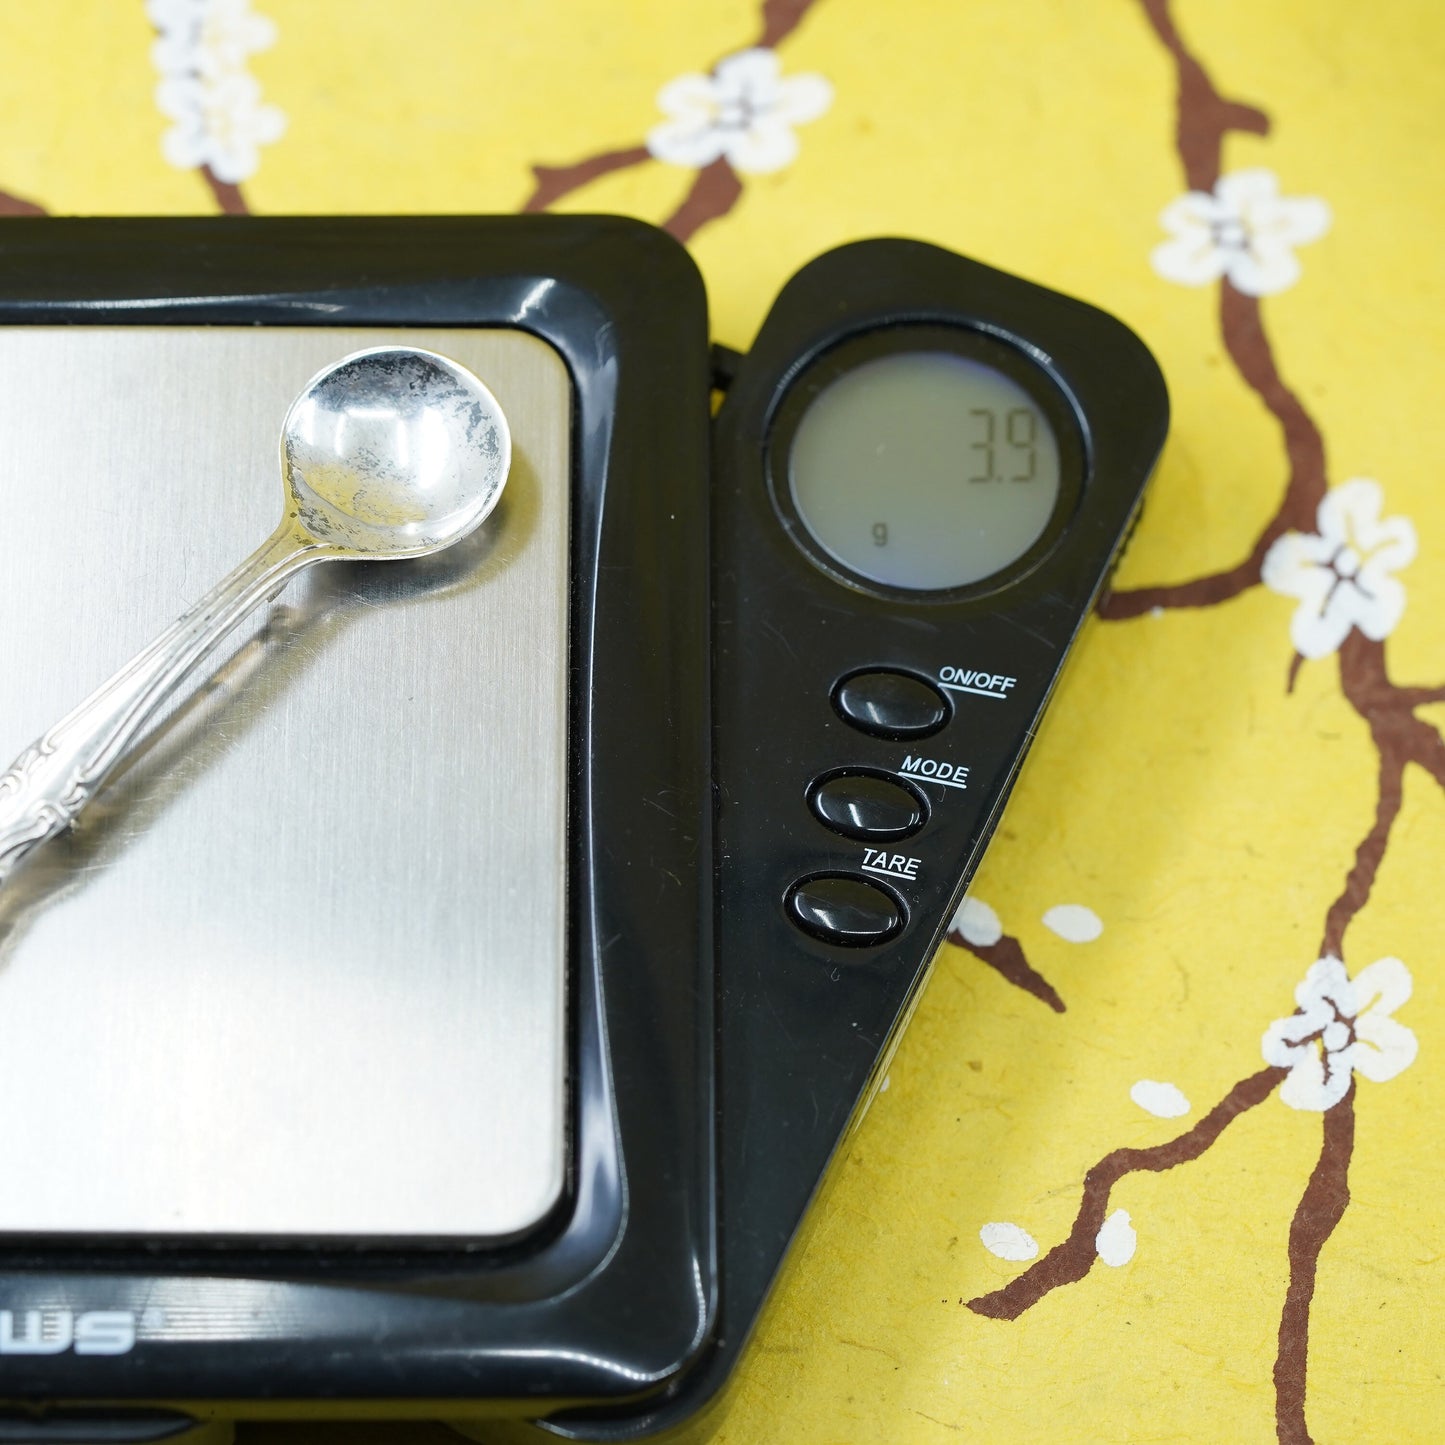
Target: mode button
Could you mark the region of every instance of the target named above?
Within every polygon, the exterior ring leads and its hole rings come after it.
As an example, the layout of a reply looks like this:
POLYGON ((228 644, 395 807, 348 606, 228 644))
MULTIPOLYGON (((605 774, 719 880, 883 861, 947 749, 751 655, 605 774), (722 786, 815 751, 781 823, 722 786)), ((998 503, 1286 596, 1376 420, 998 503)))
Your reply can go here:
POLYGON ((846 722, 866 733, 885 738, 918 738, 937 732, 947 723, 951 715, 950 705, 944 694, 931 684, 914 675, 895 671, 876 670, 856 673, 842 679, 834 689, 833 702, 838 713, 846 722))

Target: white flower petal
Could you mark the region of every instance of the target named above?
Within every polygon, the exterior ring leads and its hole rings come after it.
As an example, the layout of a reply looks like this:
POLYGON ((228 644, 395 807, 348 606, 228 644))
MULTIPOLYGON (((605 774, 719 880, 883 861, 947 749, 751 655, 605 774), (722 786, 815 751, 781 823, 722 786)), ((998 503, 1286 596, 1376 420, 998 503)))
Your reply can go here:
POLYGON ((951 927, 969 943, 979 947, 987 947, 997 943, 1003 935, 1002 923, 995 911, 986 903, 969 895, 964 898, 954 916, 951 927))
POLYGON ((1355 1012, 1355 997, 1352 984, 1342 961, 1333 955, 1326 955, 1311 965, 1304 978, 1294 991, 1295 1000, 1300 1009, 1308 1012, 1318 1010, 1323 1006, 1326 1019, 1337 1012, 1349 1017, 1355 1012))
POLYGON ((1040 1249, 1034 1238, 1019 1226, 1008 1222, 986 1223, 979 1231, 979 1237, 985 1248, 997 1257, 1008 1261, 1021 1262, 1034 1258, 1040 1249))
POLYGON ((1418 1054, 1418 1039, 1412 1030, 1389 1017, 1364 1015, 1356 1025, 1356 1041, 1348 1051, 1350 1065, 1373 1082, 1383 1082, 1395 1077, 1412 1063, 1418 1054))
POLYGON ((1191 1104, 1181 1090, 1171 1083, 1144 1079, 1137 1082, 1130 1089, 1130 1099, 1148 1113, 1159 1118, 1176 1118, 1185 1116, 1190 1112, 1191 1104))
POLYGON ((150 52, 153 67, 163 75, 186 76, 196 71, 196 48, 189 38, 173 34, 162 33, 153 41, 150 52))
POLYGON ((260 144, 268 144, 279 140, 285 133, 287 126, 286 116, 278 107, 271 105, 262 105, 256 109, 252 118, 250 133, 252 140, 260 144))
POLYGON ((755 99, 772 96, 776 91, 780 70, 780 62, 775 52, 769 48, 757 47, 736 53, 721 60, 714 68, 714 75, 719 83, 730 95, 739 96, 747 95, 755 99))
POLYGON ((145 9, 147 17, 153 26, 159 29, 168 29, 190 15, 196 9, 196 0, 146 0, 145 9))
MULTIPOLYGON (((1306 611, 1303 607, 1296 615, 1291 631, 1298 650, 1306 657, 1321 656, 1338 648, 1356 625, 1368 631, 1378 610, 1386 632, 1398 619, 1398 613, 1391 619, 1389 601, 1379 604, 1364 592, 1354 580, 1336 578, 1321 610, 1307 618, 1300 615, 1306 611)), ((1403 594, 1399 601, 1399 611, 1403 612, 1403 594)))
POLYGON ((1178 238, 1202 236, 1209 240, 1215 222, 1223 218, 1219 203, 1212 194, 1192 190, 1170 202, 1160 213, 1159 222, 1164 229, 1178 238))
POLYGON ((1343 1098, 1348 1089, 1351 1076, 1348 1053, 1330 1054, 1310 1045, 1294 1063, 1280 1088, 1280 1098, 1285 1104, 1297 1110, 1323 1112, 1343 1098))
POLYGON ((202 116, 205 107, 206 91, 202 82, 192 77, 169 77, 159 82, 154 93, 157 107, 164 116, 180 121, 202 116))
POLYGON ((209 154, 206 136, 199 124, 182 124, 169 128, 162 137, 162 154, 167 163, 178 169, 189 170, 205 164, 209 154))
POLYGON ((1252 204, 1246 215, 1246 222, 1254 236, 1269 235, 1287 245, 1307 244, 1319 239, 1327 233, 1332 221, 1331 209, 1324 200, 1313 197, 1277 198, 1252 204))
POLYGON ((1216 184, 1214 193, 1220 202, 1231 214, 1242 219, 1251 207, 1274 200, 1278 193, 1278 179, 1272 171, 1261 167, 1236 171, 1222 176, 1216 184))
POLYGON ((1303 273, 1300 263, 1288 247, 1267 247, 1255 241, 1248 249, 1231 251, 1227 257, 1226 270, 1231 285, 1242 294, 1256 297, 1280 293, 1294 285, 1303 273))
POLYGON ((819 118, 830 108, 834 94, 832 84, 820 74, 802 73, 781 81, 778 94, 769 112, 771 118, 790 125, 806 124, 819 118))
POLYGON ((664 85, 656 96, 656 104, 663 113, 677 119, 711 124, 716 108, 716 85, 710 77, 690 72, 678 77, 664 85))
POLYGON ((654 158, 669 164, 690 168, 702 168, 717 160, 725 151, 724 134, 709 124, 699 125, 690 121, 673 120, 661 123, 648 132, 645 142, 647 150, 654 158))
POLYGON ((1106 1220, 1096 1235, 1095 1243, 1098 1256, 1107 1266, 1120 1267, 1130 1262, 1136 1252, 1137 1238, 1128 1211, 1120 1209, 1113 1212, 1106 1220))
POLYGON ((1406 590, 1401 582, 1391 577, 1374 578, 1368 588, 1362 584, 1352 589, 1360 599, 1354 611, 1354 623, 1365 636, 1376 641, 1382 640, 1392 632, 1403 616, 1407 599, 1406 590))
POLYGON ((1261 1039, 1261 1052, 1266 1062, 1277 1067, 1291 1067, 1300 1060, 1306 1050, 1313 1051, 1313 1046, 1304 1042, 1320 1032, 1333 1016, 1332 1011, 1325 1011, 1323 1017, 1306 1012, 1275 1020, 1268 1027, 1261 1039))
POLYGON ((236 184, 249 178, 259 167, 259 150, 244 137, 238 136, 227 142, 214 141, 211 148, 210 169, 219 181, 231 184, 236 184))
POLYGON ((1367 577, 1386 574, 1401 569, 1414 560, 1417 552, 1417 539, 1413 523, 1405 516, 1393 516, 1366 530, 1362 528, 1357 537, 1367 553, 1362 572, 1367 577))
POLYGON ((1181 285, 1202 286, 1216 282, 1225 272, 1228 258, 1224 251, 1215 246, 1208 232, 1201 231, 1196 234, 1162 242, 1150 252, 1150 265, 1163 278, 1181 285))
POLYGON ((1387 1017, 1410 998, 1413 986, 1409 970, 1399 958, 1391 956, 1379 959, 1359 971, 1352 981, 1356 1000, 1357 1032, 1368 1019, 1387 1017))
POLYGON ((1287 532, 1276 539, 1267 552, 1261 567, 1261 580, 1271 590, 1283 595, 1296 597, 1310 604, 1313 610, 1320 611, 1336 578, 1326 565, 1335 548, 1328 541, 1315 535, 1287 532))
POLYGON ((782 170, 795 159, 799 151, 799 143, 791 130, 784 124, 759 116, 748 129, 723 134, 723 144, 729 163, 739 174, 767 174, 782 170))
POLYGON ((1339 484, 1326 492, 1317 509, 1317 524, 1320 534, 1338 546, 1346 544, 1361 532, 1371 532, 1378 524, 1383 504, 1383 491, 1379 483, 1372 478, 1356 477, 1339 484))
POLYGON ((1086 906, 1077 904, 1063 904, 1050 908, 1043 916, 1042 921, 1046 927, 1063 939, 1076 943, 1084 943, 1096 940, 1103 933, 1103 923, 1097 914, 1086 906))

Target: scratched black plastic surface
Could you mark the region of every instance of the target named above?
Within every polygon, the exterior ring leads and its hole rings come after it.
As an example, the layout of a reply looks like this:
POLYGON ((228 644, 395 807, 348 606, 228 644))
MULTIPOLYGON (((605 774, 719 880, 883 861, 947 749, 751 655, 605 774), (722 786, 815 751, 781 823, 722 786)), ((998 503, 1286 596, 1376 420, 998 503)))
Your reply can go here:
POLYGON ((185 1246, 144 1251, 0 1241, 0 1309, 132 1310, 143 1319, 137 1348, 128 1354, 0 1356, 0 1401, 221 1401, 243 1416, 245 1400, 401 1400, 613 1399, 654 1390, 695 1354, 708 1330, 715 1296, 711 888, 706 596, 708 369, 705 292, 686 252, 658 230, 618 218, 15 220, 0 222, 0 324, 513 325, 549 341, 566 360, 574 387, 569 860, 574 1153, 567 1199, 545 1233, 503 1253, 477 1254, 185 1246), (165 1310, 163 1328, 143 1323, 152 1306, 165 1310))
POLYGON ((1168 399, 1158 366, 1134 334, 1104 312, 919 242, 872 241, 844 247, 812 262, 787 285, 737 373, 714 425, 714 677, 718 819, 722 1291, 713 1351, 662 1403, 553 1423, 585 1438, 621 1438, 666 1430, 716 1404, 802 1217, 905 1017, 981 853, 1078 629, 1096 601, 1129 530, 1167 430, 1168 399), (812 358, 861 330, 917 321, 961 326, 1019 340, 1066 395, 1082 436, 1085 473, 1078 507, 1058 545, 1033 572, 995 594, 954 602, 884 600, 825 577, 788 537, 768 493, 765 466, 770 420, 789 382, 812 358), (802 934, 786 917, 783 901, 792 880, 816 872, 861 870, 866 845, 839 838, 811 815, 804 800, 809 780, 825 770, 860 765, 896 771, 910 754, 967 765, 966 790, 920 784, 933 800, 928 826, 892 851, 917 859, 917 881, 889 881, 909 903, 909 924, 893 941, 873 950, 837 947, 802 934), (949 665, 1017 680, 1004 699, 952 692, 953 716, 941 731, 921 741, 869 738, 842 721, 829 699, 838 678, 859 669, 898 669, 936 680, 949 665))

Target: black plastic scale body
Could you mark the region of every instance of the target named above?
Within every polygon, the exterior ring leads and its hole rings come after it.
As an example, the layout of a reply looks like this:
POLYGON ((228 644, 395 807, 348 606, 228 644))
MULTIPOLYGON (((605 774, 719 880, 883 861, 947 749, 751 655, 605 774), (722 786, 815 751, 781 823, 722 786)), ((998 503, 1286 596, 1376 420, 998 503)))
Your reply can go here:
POLYGON ((428 324, 518 327, 549 342, 566 360, 573 390, 569 781, 569 1165, 562 1199, 530 1237, 487 1248, 367 1241, 10 1238, 0 1241, 0 1305, 14 1322, 41 1310, 41 1332, 98 1312, 130 1319, 126 1353, 0 1353, 0 1425, 13 1439, 125 1439, 176 1438, 189 1422, 305 1415, 444 1418, 484 1440, 540 1429, 574 1439, 624 1439, 699 1427, 724 1389, 810 1200, 882 1076, 1074 642, 1127 538, 1168 422, 1159 369, 1131 332, 1099 311, 920 242, 866 241, 820 257, 787 284, 749 354, 731 364, 707 459, 707 357, 701 289, 680 250, 648 228, 602 218, 452 221, 253 223, 248 234, 203 223, 76 223, 39 248, 11 227, 0 241, 10 278, 0 317, 9 325, 114 323, 119 296, 129 324, 428 324), (807 493, 805 447, 830 445, 818 400, 867 366, 926 355, 948 385, 991 385, 955 460, 961 495, 1018 498, 1053 486, 1000 564, 922 588, 907 584, 908 516, 873 517, 860 483, 858 539, 807 493), (150 1332, 146 1308, 170 1300, 170 1318, 150 1332))

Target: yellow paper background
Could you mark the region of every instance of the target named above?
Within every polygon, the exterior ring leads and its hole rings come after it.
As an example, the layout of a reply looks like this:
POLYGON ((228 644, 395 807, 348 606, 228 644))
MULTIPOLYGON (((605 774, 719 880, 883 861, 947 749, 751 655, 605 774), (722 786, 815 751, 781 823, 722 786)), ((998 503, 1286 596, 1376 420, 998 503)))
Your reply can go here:
MULTIPOLYGON (((975 886, 1068 1004, 1058 1016, 959 948, 946 948, 889 1079, 805 1235, 742 1369, 718 1442, 1270 1441, 1276 1434, 1272 1373, 1291 1219, 1320 1150, 1320 1117, 1271 1099, 1239 1120, 1196 1163, 1125 1179, 1113 1193, 1139 1232, 1135 1258, 1050 1295, 1012 1324, 977 1317, 961 1303, 1020 1272, 979 1244, 984 1222, 1018 1222, 1047 1249, 1069 1231, 1086 1168, 1113 1148, 1170 1139, 1261 1064, 1260 1037, 1316 957, 1324 918, 1374 814, 1377 759, 1364 723, 1343 698, 1334 658, 1307 662, 1287 694, 1291 600, 1257 587, 1219 607, 1089 626, 975 886), (1186 1120, 1153 1119, 1128 1098, 1141 1078, 1173 1081, 1194 1105, 1186 1120), (1040 922, 1057 903, 1086 903, 1105 923, 1096 942, 1068 944, 1040 922)), ((786 72, 821 72, 835 88, 832 109, 799 131, 800 157, 779 174, 746 178, 738 205, 693 237, 720 340, 745 347, 782 282, 817 251, 865 234, 920 236, 1105 306, 1138 330, 1159 357, 1173 393, 1174 424, 1144 521, 1117 580, 1124 587, 1181 580, 1235 564, 1273 511, 1286 478, 1279 428, 1222 350, 1215 288, 1172 285, 1149 266, 1161 208, 1185 189, 1174 141, 1175 68, 1134 0, 819 0, 779 49, 786 72)), ((1286 194, 1325 197, 1335 218, 1325 238, 1301 249, 1302 281, 1261 304, 1277 364, 1325 434, 1330 482, 1369 475, 1419 535, 1404 617, 1386 643, 1391 676, 1408 684, 1445 682, 1445 266, 1445 85, 1445 12, 1429 0, 1176 0, 1177 23, 1221 90, 1267 111, 1271 134, 1228 138, 1223 169, 1269 166, 1286 194)), ((288 125, 242 188, 255 212, 510 212, 527 199, 533 163, 559 164, 642 140, 661 84, 748 44, 759 28, 757 4, 532 0, 255 0, 279 36, 249 67, 288 125)), ((1318 1442, 1421 1442, 1445 1437, 1441 1066, 1445 796, 1414 767, 1375 890, 1344 940, 1350 970, 1389 954, 1405 960, 1416 987, 1398 1016, 1420 1039, 1419 1058, 1394 1080, 1358 1085, 1349 1208, 1322 1252, 1311 1322, 1307 1419, 1318 1442)), ((139 0, 50 0, 0 9, 0 187, 63 214, 204 213, 216 208, 204 179, 162 160, 149 22, 139 0)), ((621 211, 663 222, 686 194, 694 173, 650 161, 570 194, 556 209, 621 211)))

